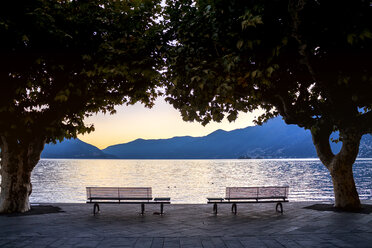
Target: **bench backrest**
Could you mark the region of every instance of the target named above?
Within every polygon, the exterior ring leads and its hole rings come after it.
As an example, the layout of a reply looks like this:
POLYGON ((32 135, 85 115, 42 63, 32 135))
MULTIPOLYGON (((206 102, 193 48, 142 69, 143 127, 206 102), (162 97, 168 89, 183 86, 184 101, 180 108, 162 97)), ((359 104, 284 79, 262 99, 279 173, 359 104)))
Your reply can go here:
POLYGON ((152 188, 150 187, 88 187, 86 188, 87 192, 87 198, 88 200, 93 198, 100 199, 106 199, 104 198, 113 199, 134 199, 132 200, 139 199, 146 199, 151 200, 152 198, 152 188))
POLYGON ((268 187, 226 187, 226 199, 248 199, 269 198, 284 198, 282 199, 288 198, 288 186, 270 186, 268 187))

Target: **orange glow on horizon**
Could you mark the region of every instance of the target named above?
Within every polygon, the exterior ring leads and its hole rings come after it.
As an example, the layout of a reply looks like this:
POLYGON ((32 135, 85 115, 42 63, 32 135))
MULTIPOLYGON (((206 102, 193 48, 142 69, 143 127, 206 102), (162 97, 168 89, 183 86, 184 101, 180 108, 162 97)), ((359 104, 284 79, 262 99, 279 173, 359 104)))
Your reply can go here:
POLYGON ((253 118, 261 113, 259 111, 252 113, 240 113, 238 118, 235 122, 229 123, 226 119, 220 123, 212 122, 204 127, 199 123, 193 122, 184 122, 181 117, 180 113, 162 99, 158 99, 152 109, 149 109, 140 104, 136 104, 132 106, 118 106, 116 115, 109 115, 99 114, 85 120, 86 123, 92 123, 95 127, 95 131, 89 134, 79 136, 78 138, 101 149, 105 148, 112 145, 130 142, 139 138, 146 139, 162 139, 171 138, 177 136, 204 136, 218 129, 222 129, 228 131, 253 125, 253 118))

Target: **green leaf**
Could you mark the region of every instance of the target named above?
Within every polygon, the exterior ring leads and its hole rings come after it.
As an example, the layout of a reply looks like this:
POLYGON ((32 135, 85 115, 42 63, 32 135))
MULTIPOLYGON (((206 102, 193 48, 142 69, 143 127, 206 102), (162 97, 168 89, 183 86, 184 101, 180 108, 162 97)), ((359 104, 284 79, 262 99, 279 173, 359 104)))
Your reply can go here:
POLYGON ((239 40, 236 45, 237 48, 240 49, 241 49, 244 43, 244 41, 243 40, 239 40))
POLYGON ((274 71, 274 68, 270 66, 270 68, 269 66, 266 70, 268 78, 269 77, 271 77, 271 75, 274 71))
POLYGON ((29 40, 29 39, 27 35, 23 35, 22 37, 22 41, 24 41, 28 42, 29 40))
POLYGON ((347 37, 347 41, 351 46, 353 44, 354 40, 355 34, 348 34, 347 37))

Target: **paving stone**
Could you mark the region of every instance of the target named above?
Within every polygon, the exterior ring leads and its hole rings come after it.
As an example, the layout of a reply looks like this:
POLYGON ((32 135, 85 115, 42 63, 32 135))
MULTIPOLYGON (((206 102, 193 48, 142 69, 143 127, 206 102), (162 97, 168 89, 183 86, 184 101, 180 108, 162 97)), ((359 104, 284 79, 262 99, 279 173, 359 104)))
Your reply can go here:
POLYGON ((93 248, 98 247, 101 241, 99 240, 90 240, 82 239, 80 243, 77 244, 73 247, 80 248, 93 248))
POLYGON ((255 247, 256 248, 261 248, 265 247, 266 248, 266 246, 264 242, 256 237, 243 237, 245 238, 240 238, 240 241, 245 248, 255 247))
POLYGON ((222 239, 223 238, 211 238, 212 243, 213 243, 215 248, 225 248, 227 247, 222 239))
POLYGON ((180 247, 180 242, 179 238, 166 238, 164 239, 164 243, 163 247, 166 248, 176 248, 180 247))
POLYGON ((2 247, 11 242, 11 240, 3 238, 0 238, 0 247, 2 247))
MULTIPOLYGON (((327 241, 310 240, 297 240, 296 242, 302 247, 307 247, 311 248, 316 247, 321 247, 330 246, 331 244, 327 241)), ((334 247, 336 247, 335 245, 334 247)))
POLYGON ((291 248, 300 248, 303 246, 301 246, 296 242, 294 240, 290 240, 286 239, 285 240, 281 239, 277 239, 278 242, 282 245, 284 246, 282 247, 291 248))
POLYGON ((202 243, 199 237, 195 238, 196 237, 182 237, 184 238, 180 238, 180 247, 183 248, 203 248, 202 243))
POLYGON ((134 247, 137 248, 150 248, 152 244, 153 239, 151 238, 138 238, 136 242, 134 247))
POLYGON ((224 244, 225 242, 226 247, 231 248, 244 248, 244 247, 240 241, 238 240, 240 239, 224 239, 224 244))
POLYGON ((55 240, 55 238, 45 237, 34 237, 28 240, 29 244, 28 248, 29 247, 46 247, 53 243, 55 240))
POLYGON ((283 248, 286 247, 281 244, 281 243, 274 239, 262 239, 262 242, 267 246, 265 247, 276 248, 283 248))
POLYGON ((210 238, 202 238, 201 241, 202 247, 205 248, 215 248, 215 246, 213 242, 210 238))
POLYGON ((153 238, 152 245, 151 243, 151 248, 162 248, 164 244, 164 238, 153 238))

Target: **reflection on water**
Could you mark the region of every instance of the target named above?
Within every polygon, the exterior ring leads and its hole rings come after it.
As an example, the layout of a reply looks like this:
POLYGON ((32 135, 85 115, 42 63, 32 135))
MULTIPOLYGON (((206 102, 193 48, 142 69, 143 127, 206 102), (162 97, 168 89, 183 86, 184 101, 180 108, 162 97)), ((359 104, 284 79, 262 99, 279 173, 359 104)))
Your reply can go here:
MULTIPOLYGON (((289 201, 320 200, 333 200, 333 190, 329 172, 318 160, 312 159, 248 160, 95 160, 43 159, 38 164, 32 173, 33 191, 30 202, 85 202, 86 197, 85 186, 128 186, 137 187, 142 186, 153 187, 153 197, 172 197, 172 203, 206 203, 206 197, 223 197, 227 186, 255 186, 286 185, 290 187, 289 201)), ((371 189, 372 185, 372 159, 357 160, 354 166, 355 179, 361 199, 372 199, 371 189)))

